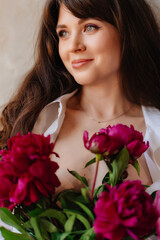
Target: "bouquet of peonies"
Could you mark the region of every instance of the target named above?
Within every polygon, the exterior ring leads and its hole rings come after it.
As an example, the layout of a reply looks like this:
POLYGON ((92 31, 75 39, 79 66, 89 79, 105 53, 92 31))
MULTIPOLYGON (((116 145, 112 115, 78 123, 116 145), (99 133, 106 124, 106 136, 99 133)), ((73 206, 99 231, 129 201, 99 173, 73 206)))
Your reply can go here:
POLYGON ((24 136, 18 135, 9 139, 7 150, 0 150, 1 159, 0 164, 0 217, 2 221, 19 231, 15 233, 1 226, 0 230, 5 240, 64 240, 82 240, 107 239, 111 240, 132 239, 138 240, 145 239, 154 233, 160 240, 160 191, 150 196, 145 190, 145 186, 143 186, 139 180, 133 181, 126 180, 128 164, 132 164, 140 174, 139 164, 137 160, 148 148, 150 144, 144 142, 142 134, 135 130, 133 126, 128 127, 118 123, 116 126, 109 126, 95 134, 89 139, 88 132, 85 130, 83 137, 85 147, 90 151, 95 154, 95 158, 88 162, 85 167, 96 163, 93 185, 90 191, 86 178, 73 171, 69 171, 77 180, 82 182, 84 187, 79 192, 73 189, 67 189, 54 196, 55 190, 60 184, 59 180, 56 175, 58 164, 50 159, 51 153, 59 157, 57 153, 53 152, 54 144, 50 142, 50 136, 46 137, 30 133, 24 136), (97 176, 99 161, 104 161, 108 167, 108 171, 104 177, 101 185, 95 189, 95 185, 97 176))

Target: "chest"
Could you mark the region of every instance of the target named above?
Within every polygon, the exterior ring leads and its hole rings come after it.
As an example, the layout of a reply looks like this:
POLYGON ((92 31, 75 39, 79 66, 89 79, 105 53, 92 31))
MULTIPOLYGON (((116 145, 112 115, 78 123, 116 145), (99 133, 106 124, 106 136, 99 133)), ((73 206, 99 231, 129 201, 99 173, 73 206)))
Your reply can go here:
MULTIPOLYGON (((61 186, 59 190, 66 188, 71 188, 80 189, 82 186, 79 181, 72 176, 67 169, 77 171, 81 176, 85 176, 91 188, 95 172, 95 164, 85 168, 84 167, 87 162, 96 156, 93 154, 84 147, 83 140, 83 133, 85 129, 89 132, 90 136, 101 128, 108 126, 105 124, 102 126, 98 125, 95 123, 83 118, 80 114, 78 118, 76 113, 76 116, 71 116, 67 115, 63 123, 62 127, 55 144, 55 152, 59 153, 60 159, 55 158, 55 156, 53 160, 57 161, 59 165, 59 170, 56 172, 61 182, 61 186)), ((135 170, 132 166, 129 166, 128 171, 128 179, 132 180, 139 179, 145 184, 149 185, 152 183, 149 171, 143 155, 139 160, 141 170, 141 174, 142 175, 138 176, 135 170)), ((108 170, 106 164, 102 161, 100 161, 96 186, 99 186, 101 183, 103 178, 108 170)), ((142 131, 140 132, 145 132, 145 125, 143 119, 134 119, 135 121, 128 119, 128 125, 133 124, 137 130, 142 131)), ((127 123, 122 120, 121 123, 126 125, 127 123)), ((112 125, 117 123, 114 122, 112 125)))

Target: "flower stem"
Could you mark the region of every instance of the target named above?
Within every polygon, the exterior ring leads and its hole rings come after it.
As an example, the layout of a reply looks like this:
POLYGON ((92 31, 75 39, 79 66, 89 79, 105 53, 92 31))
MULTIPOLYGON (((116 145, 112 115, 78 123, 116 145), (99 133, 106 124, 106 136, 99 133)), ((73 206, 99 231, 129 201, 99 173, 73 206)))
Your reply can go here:
POLYGON ((96 181, 98 172, 99 162, 101 159, 102 155, 100 154, 96 154, 96 165, 95 174, 92 187, 91 194, 91 200, 93 200, 93 196, 95 188, 96 181))

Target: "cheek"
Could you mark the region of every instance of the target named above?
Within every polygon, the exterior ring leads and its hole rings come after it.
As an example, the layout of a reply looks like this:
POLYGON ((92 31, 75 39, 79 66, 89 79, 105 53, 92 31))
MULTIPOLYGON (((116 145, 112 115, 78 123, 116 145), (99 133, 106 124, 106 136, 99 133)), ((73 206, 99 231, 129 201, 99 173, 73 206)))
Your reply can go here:
POLYGON ((63 52, 61 47, 60 46, 59 44, 59 50, 58 48, 59 55, 62 61, 63 61, 63 52))
POLYGON ((106 60, 105 59, 112 62, 114 65, 114 62, 119 62, 120 60, 120 54, 121 50, 120 49, 120 45, 119 41, 114 40, 108 41, 103 40, 102 42, 101 40, 101 44, 99 48, 98 50, 97 48, 97 52, 101 53, 102 60, 106 60))
POLYGON ((67 50, 66 46, 65 48, 63 44, 59 44, 59 55, 66 69, 72 74, 72 70, 70 64, 69 58, 67 50))
POLYGON ((113 27, 110 30, 106 31, 107 32, 103 35, 105 36, 101 36, 101 40, 99 39, 100 44, 99 44, 101 51, 111 56, 116 56, 120 55, 121 47, 119 34, 117 33, 117 29, 116 31, 113 27))
POLYGON ((58 48, 60 59, 61 57, 62 62, 65 62, 66 57, 66 53, 64 44, 59 44, 59 48, 58 48))

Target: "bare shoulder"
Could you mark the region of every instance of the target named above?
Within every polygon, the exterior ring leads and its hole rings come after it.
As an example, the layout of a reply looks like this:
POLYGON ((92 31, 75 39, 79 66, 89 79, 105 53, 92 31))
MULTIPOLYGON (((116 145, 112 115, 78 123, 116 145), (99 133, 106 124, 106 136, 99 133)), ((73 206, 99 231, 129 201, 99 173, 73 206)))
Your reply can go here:
POLYGON ((122 119, 122 123, 128 125, 128 126, 133 125, 135 129, 143 133, 144 136, 146 131, 146 126, 145 119, 143 114, 142 107, 137 105, 133 105, 127 115, 128 116, 126 116, 122 119))
POLYGON ((139 118, 143 117, 143 115, 142 106, 137 105, 133 104, 129 112, 130 117, 141 117, 139 118))

